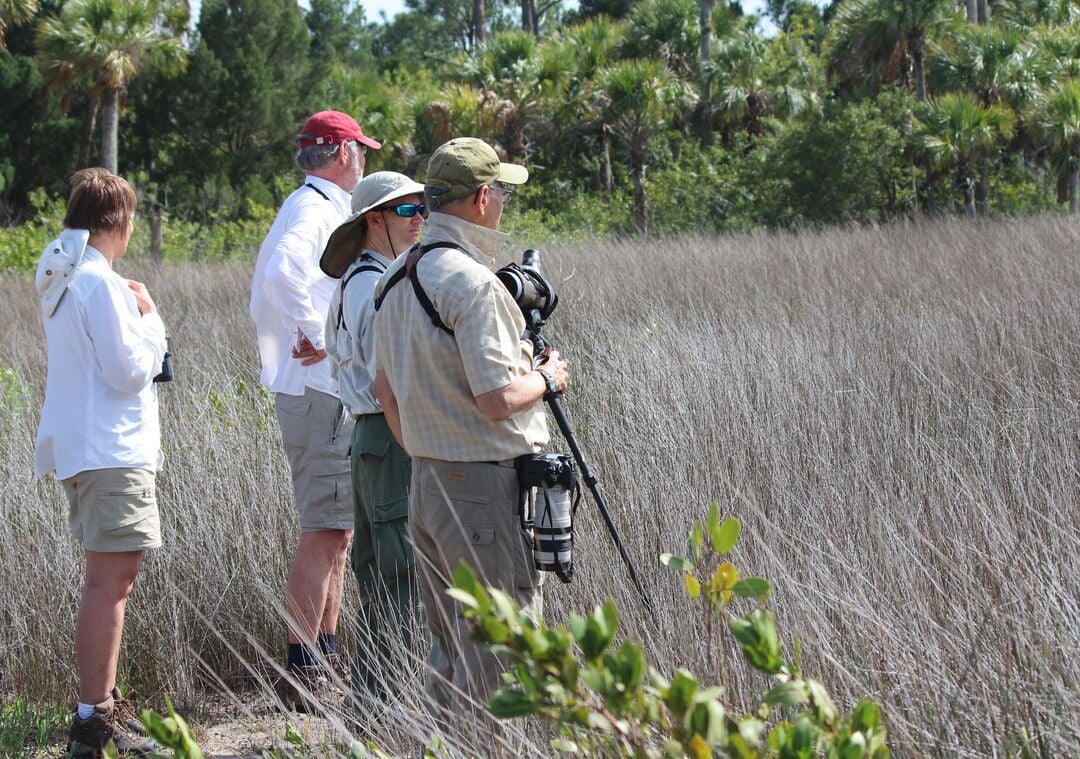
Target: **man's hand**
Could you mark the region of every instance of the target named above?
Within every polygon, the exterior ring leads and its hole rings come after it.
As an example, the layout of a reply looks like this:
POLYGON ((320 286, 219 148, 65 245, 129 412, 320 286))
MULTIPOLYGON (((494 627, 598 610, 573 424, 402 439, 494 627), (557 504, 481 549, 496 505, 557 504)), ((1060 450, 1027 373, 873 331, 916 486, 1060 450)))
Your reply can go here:
POLYGON ((541 355, 536 368, 542 368, 551 375, 556 384, 557 388, 560 393, 565 393, 568 387, 568 366, 566 362, 560 359, 560 353, 549 346, 541 355))
POLYGON ((301 360, 301 366, 307 366, 312 365, 328 357, 328 352, 324 349, 315 349, 306 336, 302 336, 297 344, 292 348, 291 353, 293 359, 301 360))
POLYGON ((141 315, 145 315, 156 311, 156 306, 144 284, 134 280, 127 280, 127 285, 132 291, 135 297, 138 309, 141 315))

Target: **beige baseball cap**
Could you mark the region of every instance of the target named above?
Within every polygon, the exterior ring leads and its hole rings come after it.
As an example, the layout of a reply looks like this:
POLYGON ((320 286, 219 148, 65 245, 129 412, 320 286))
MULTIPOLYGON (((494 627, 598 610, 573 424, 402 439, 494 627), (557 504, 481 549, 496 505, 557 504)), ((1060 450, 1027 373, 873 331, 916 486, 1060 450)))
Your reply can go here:
POLYGON ((366 213, 391 201, 406 196, 424 193, 424 186, 399 173, 390 171, 379 171, 364 177, 353 191, 351 201, 352 215, 333 232, 320 259, 320 269, 330 277, 340 278, 359 255, 366 227, 366 213))
POLYGON ((501 162, 495 150, 484 141, 476 138, 465 137, 452 139, 439 147, 432 155, 428 164, 424 190, 428 207, 433 210, 446 203, 469 195, 484 186, 499 182, 517 185, 526 183, 530 174, 524 166, 501 162))

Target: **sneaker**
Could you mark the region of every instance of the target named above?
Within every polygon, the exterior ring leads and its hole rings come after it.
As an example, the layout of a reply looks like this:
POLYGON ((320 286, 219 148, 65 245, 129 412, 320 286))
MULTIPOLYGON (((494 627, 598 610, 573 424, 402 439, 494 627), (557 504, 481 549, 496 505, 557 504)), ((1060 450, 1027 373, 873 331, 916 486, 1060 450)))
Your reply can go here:
POLYGON ((327 706, 340 705, 344 696, 343 692, 334 685, 321 666, 316 665, 306 666, 291 665, 288 669, 287 673, 279 678, 276 689, 278 697, 287 709, 301 713, 316 714, 324 711, 327 706))
POLYGON ((111 696, 104 701, 95 705, 93 714, 85 719, 81 719, 75 714, 69 736, 66 756, 71 757, 98 759, 103 756, 103 749, 110 740, 114 742, 120 756, 135 757, 145 757, 154 752, 163 751, 162 746, 146 736, 137 734, 128 728, 120 711, 111 696))

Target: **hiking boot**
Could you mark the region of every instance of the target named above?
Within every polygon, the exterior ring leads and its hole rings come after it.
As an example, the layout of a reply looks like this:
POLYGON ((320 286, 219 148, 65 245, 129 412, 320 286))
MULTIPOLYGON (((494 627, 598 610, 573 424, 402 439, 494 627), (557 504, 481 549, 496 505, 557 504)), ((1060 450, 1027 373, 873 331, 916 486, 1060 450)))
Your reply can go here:
POLYGON ((286 674, 279 678, 276 689, 278 697, 288 710, 315 715, 324 711, 326 707, 340 705, 344 696, 343 692, 334 685, 321 666, 317 665, 305 666, 290 665, 286 674))
POLYGON ((331 681, 335 686, 340 683, 349 684, 351 675, 350 666, 347 658, 344 654, 336 652, 325 654, 325 668, 332 674, 331 681))
POLYGON ((111 696, 123 722, 129 731, 141 736, 146 736, 149 734, 141 720, 140 713, 136 710, 132 701, 124 697, 118 687, 114 687, 110 692, 111 696))
POLYGON ((81 719, 75 713, 69 736, 66 756, 71 757, 100 759, 103 755, 103 749, 110 740, 114 742, 120 756, 135 757, 144 757, 154 752, 162 751, 163 747, 151 739, 132 731, 125 723, 123 716, 111 696, 94 707, 94 713, 86 719, 81 719))

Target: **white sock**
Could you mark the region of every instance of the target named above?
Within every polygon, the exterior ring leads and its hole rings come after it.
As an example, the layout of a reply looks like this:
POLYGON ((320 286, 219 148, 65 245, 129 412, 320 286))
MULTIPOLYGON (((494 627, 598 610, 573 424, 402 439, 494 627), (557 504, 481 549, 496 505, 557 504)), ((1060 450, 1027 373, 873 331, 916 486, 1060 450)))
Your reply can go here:
POLYGON ((77 708, 77 715, 79 719, 87 719, 94 713, 95 705, 90 704, 86 704, 79 702, 77 708))

